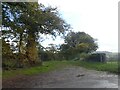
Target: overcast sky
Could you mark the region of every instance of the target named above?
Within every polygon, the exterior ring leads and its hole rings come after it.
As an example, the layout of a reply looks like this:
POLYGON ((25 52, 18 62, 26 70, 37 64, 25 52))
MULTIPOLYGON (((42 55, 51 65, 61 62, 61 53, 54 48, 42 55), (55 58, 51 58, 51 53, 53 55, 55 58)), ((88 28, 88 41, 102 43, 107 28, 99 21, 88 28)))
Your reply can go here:
MULTIPOLYGON (((99 46, 98 51, 108 51, 117 52, 118 50, 118 1, 120 0, 40 0, 38 1, 46 6, 52 5, 50 6, 54 7, 58 7, 58 9, 63 19, 69 24, 70 24, 73 29, 73 31, 83 31, 87 33, 93 37, 94 38, 99 40, 97 42, 99 46)), ((47 44, 52 43, 56 44, 60 44, 64 42, 64 41, 59 38, 54 41, 50 40, 47 40, 42 43, 42 45, 47 46, 47 44)))

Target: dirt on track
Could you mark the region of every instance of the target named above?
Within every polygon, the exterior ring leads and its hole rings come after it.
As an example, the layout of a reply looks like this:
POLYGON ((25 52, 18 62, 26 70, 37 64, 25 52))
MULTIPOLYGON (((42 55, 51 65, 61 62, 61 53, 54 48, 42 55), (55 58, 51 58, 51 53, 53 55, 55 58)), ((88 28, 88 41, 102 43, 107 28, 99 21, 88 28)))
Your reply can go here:
POLYGON ((78 66, 69 66, 71 67, 67 67, 63 69, 51 71, 52 72, 43 73, 35 75, 29 76, 17 76, 13 78, 7 79, 3 79, 2 86, 3 84, 3 88, 118 88, 118 75, 113 74, 105 72, 97 71, 93 70, 89 70, 78 66))

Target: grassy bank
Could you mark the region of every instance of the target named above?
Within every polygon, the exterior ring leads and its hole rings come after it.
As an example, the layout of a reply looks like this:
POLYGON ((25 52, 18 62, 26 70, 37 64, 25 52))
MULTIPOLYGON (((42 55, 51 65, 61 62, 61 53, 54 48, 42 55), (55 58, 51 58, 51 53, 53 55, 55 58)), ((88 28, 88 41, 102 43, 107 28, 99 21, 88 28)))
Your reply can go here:
POLYGON ((3 78, 7 78, 12 77, 19 75, 30 75, 42 73, 52 71, 56 69, 60 69, 65 67, 73 65, 73 66, 77 66, 84 67, 88 69, 92 69, 102 71, 106 71, 114 73, 118 73, 118 63, 116 62, 100 63, 90 62, 76 61, 46 61, 48 62, 44 62, 42 66, 37 66, 29 68, 19 69, 15 70, 5 71, 3 73, 3 78))
POLYGON ((77 63, 78 62, 69 61, 71 62, 67 61, 47 61, 42 63, 44 64, 42 66, 38 66, 27 68, 20 69, 7 71, 3 71, 2 76, 3 78, 7 78, 12 77, 19 75, 31 75, 41 73, 52 71, 56 69, 60 69, 70 65, 76 65, 77 63))

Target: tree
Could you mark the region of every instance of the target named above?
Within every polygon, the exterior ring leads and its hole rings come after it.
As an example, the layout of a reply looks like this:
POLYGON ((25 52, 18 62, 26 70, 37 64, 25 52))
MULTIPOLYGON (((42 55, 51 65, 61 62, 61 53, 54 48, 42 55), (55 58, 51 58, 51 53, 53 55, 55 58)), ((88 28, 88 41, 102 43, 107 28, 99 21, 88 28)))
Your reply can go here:
POLYGON ((65 44, 62 44, 60 50, 61 48, 61 50, 64 54, 64 56, 69 57, 76 56, 77 54, 84 53, 90 53, 96 50, 97 50, 98 47, 96 43, 94 38, 93 38, 89 35, 84 32, 71 32, 66 35, 68 36, 65 36, 65 44))
MULTIPOLYGON (((12 67, 12 64, 9 62, 12 62, 13 57, 14 59, 13 52, 12 51, 9 43, 5 43, 7 42, 3 39, 0 39, 2 42, 2 63, 3 69, 10 69, 8 68, 12 67), (10 64, 11 64, 11 67, 10 65, 10 64)), ((16 63, 16 62, 15 61, 15 63, 16 63)))
POLYGON ((48 47, 44 47, 41 45, 39 45, 39 56, 41 56, 41 60, 43 61, 54 60, 58 60, 59 59, 58 50, 58 46, 54 44, 49 44, 49 46, 48 47))
POLYGON ((71 59, 72 53, 70 50, 70 48, 68 44, 62 44, 59 49, 60 49, 60 52, 59 53, 61 57, 59 58, 63 59, 67 59, 67 61, 70 57, 71 59))
POLYGON ((7 43, 6 42, 3 38, 2 41, 2 55, 5 56, 9 56, 7 57, 12 56, 13 53, 10 47, 10 45, 11 44, 7 43))
POLYGON ((45 6, 41 4, 39 5, 38 3, 34 2, 35 3, 29 2, 14 2, 14 3, 9 2, 5 2, 1 4, 3 5, 2 6, 3 12, 2 11, 3 16, 2 18, 3 22, 2 26, 5 27, 9 28, 7 32, 9 31, 10 32, 15 36, 15 34, 18 38, 19 36, 19 40, 17 39, 19 43, 18 49, 20 54, 21 52, 20 48, 22 47, 22 42, 24 41, 26 44, 26 55, 28 59, 28 60, 31 65, 37 62, 38 53, 37 48, 37 41, 39 37, 39 33, 44 34, 49 34, 55 36, 59 35, 63 35, 65 32, 65 31, 69 30, 70 26, 61 18, 56 8, 49 7, 45 7, 45 6))

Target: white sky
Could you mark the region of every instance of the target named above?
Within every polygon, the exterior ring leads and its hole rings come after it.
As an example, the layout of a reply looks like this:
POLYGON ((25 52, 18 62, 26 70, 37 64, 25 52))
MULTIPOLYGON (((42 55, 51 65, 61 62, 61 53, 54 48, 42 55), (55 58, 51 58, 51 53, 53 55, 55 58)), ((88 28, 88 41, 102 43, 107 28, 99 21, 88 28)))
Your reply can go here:
MULTIPOLYGON (((93 37, 94 38, 98 39, 98 41, 97 41, 99 46, 98 51, 108 51, 117 52, 118 50, 118 1, 120 0, 40 0, 38 1, 46 6, 50 5, 53 7, 58 7, 58 9, 63 19, 69 24, 71 24, 71 26, 73 29, 73 31, 83 31, 87 33, 93 37)), ((43 42, 42 45, 47 46, 48 43, 60 44, 64 41, 59 38, 54 41, 50 39, 43 42)))

